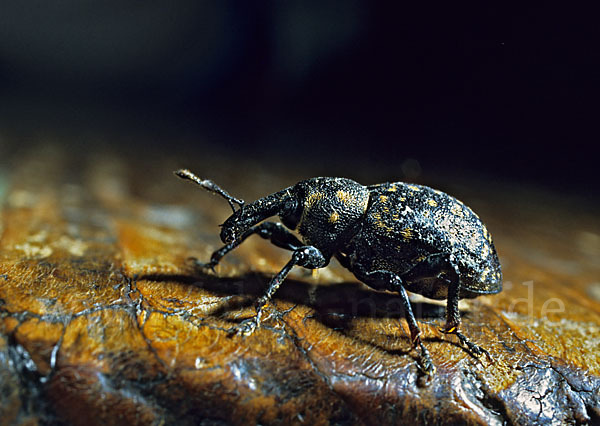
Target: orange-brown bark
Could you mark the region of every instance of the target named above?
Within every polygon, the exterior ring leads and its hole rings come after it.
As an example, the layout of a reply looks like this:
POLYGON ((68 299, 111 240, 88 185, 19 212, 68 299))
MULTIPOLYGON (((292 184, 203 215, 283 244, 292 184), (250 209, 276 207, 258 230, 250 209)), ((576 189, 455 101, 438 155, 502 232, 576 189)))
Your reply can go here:
MULTIPOLYGON (((233 324, 253 314, 253 303, 272 275, 284 264, 289 254, 256 237, 225 258, 216 275, 194 271, 186 260, 189 255, 206 260, 219 245, 217 224, 227 216, 226 203, 174 179, 169 171, 181 165, 172 160, 148 174, 141 163, 128 168, 121 158, 91 156, 72 165, 66 153, 40 150, 22 157, 8 174, 1 219, 0 265, 0 424, 62 421, 73 424, 196 424, 201 420, 231 424, 360 424, 383 425, 419 421, 482 424, 600 421, 600 297, 599 282, 600 234, 597 218, 571 204, 566 207, 553 198, 519 193, 501 187, 458 194, 476 209, 492 233, 503 263, 505 290, 498 295, 461 302, 464 333, 491 353, 496 362, 473 358, 451 337, 437 331, 443 324, 443 306, 415 299, 414 308, 438 371, 428 385, 421 383, 399 299, 392 294, 372 292, 336 264, 314 276, 296 269, 275 296, 262 327, 249 337, 229 336, 227 331, 233 324)), ((234 195, 262 195, 277 189, 257 182, 226 188, 234 195)), ((269 179, 282 187, 293 182, 292 176, 269 179)))

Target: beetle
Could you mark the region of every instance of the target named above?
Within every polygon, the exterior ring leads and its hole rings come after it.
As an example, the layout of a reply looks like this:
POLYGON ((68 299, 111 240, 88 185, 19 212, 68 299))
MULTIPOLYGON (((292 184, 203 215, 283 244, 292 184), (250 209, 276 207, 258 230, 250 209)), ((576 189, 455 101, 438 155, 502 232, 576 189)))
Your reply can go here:
POLYGON ((277 246, 292 251, 291 259, 271 280, 264 295, 255 302, 256 314, 233 329, 238 334, 249 335, 260 325, 263 309, 294 266, 314 269, 326 267, 333 256, 361 281, 373 289, 391 291, 400 294, 414 349, 419 350, 418 365, 423 374, 430 375, 436 371, 430 355, 420 338, 421 333, 410 304, 407 290, 434 299, 446 299, 446 320, 441 332, 455 335, 467 350, 478 357, 484 354, 491 360, 490 354, 483 348, 470 341, 460 330, 459 299, 498 293, 502 288, 502 274, 497 252, 487 228, 470 208, 452 196, 426 186, 400 182, 386 183, 365 186, 348 178, 332 177, 317 177, 305 180, 248 204, 230 195, 210 180, 202 180, 186 168, 174 172, 178 177, 189 180, 226 199, 234 212, 221 226, 220 238, 225 245, 213 253, 208 263, 197 263, 200 267, 213 269, 225 255, 241 244, 250 236, 256 234, 277 246), (273 216, 279 216, 281 223, 264 220, 273 216), (296 230, 301 240, 289 230, 296 230))

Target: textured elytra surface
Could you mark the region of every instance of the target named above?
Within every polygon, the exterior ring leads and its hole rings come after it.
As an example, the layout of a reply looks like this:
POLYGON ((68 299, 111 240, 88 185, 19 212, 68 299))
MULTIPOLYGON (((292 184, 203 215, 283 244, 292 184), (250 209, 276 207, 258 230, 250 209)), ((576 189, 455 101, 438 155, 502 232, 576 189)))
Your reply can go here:
MULTIPOLYGON (((401 275, 409 271, 430 255, 442 254, 451 254, 461 273, 461 286, 463 293, 482 294, 497 293, 501 288, 501 273, 495 248, 491 236, 485 226, 471 209, 453 197, 426 186, 398 182, 372 186, 371 203, 363 228, 353 242, 357 255, 368 270, 383 269, 393 271, 401 275)), ((434 285, 432 290, 428 292, 420 291, 423 295, 434 298, 446 298, 448 286, 434 285)), ((417 284, 414 292, 425 286, 417 284)), ((435 276, 433 270, 429 276, 435 276)))
MULTIPOLYGON (((252 303, 290 254, 256 237, 225 258, 216 276, 192 271, 185 258, 192 255, 205 260, 219 244, 218 225, 231 213, 224 201, 175 180, 170 171, 186 165, 169 158, 159 164, 129 163, 124 158, 93 153, 83 159, 41 147, 12 160, 13 168, 4 169, 0 274, 0 416, 2 424, 44 423, 81 424, 287 424, 292 423, 391 424, 409 421, 481 424, 592 423, 600 421, 600 304, 597 260, 600 253, 600 233, 595 217, 571 202, 498 188, 461 195, 487 224, 503 261, 504 292, 463 302, 463 332, 490 351, 496 362, 475 359, 437 329, 443 325, 443 306, 417 299, 413 306, 438 372, 427 386, 421 386, 400 301, 391 294, 372 292, 334 263, 314 277, 299 269, 281 286, 261 328, 249 337, 228 336, 227 328, 252 314, 252 303)), ((257 178, 210 176, 234 195, 249 200, 291 185, 301 177, 269 175, 259 170, 248 171, 257 178)))

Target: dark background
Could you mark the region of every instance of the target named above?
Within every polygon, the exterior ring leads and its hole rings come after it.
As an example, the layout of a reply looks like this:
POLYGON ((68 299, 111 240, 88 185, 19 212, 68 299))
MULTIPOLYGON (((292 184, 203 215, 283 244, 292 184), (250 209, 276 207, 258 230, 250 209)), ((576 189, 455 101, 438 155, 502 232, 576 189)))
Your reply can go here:
POLYGON ((199 155, 206 149, 239 154, 265 164, 281 161, 316 164, 324 171, 328 164, 341 164, 398 167, 398 178, 411 177, 411 169, 436 170, 458 174, 466 173, 513 182, 529 182, 568 192, 597 193, 597 122, 598 50, 596 25, 592 11, 568 7, 524 5, 511 10, 503 3, 405 5, 370 1, 199 2, 191 0, 136 2, 132 1, 62 2, 3 0, 0 13, 0 142, 8 152, 48 133, 73 146, 102 142, 160 154, 199 155))

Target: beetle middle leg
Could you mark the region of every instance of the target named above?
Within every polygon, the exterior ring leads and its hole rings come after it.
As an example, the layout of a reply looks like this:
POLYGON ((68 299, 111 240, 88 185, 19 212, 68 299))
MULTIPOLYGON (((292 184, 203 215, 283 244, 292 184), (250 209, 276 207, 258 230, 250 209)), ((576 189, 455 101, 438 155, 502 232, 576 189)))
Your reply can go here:
POLYGON ((416 320, 407 294, 402 280, 398 275, 386 270, 380 270, 369 272, 364 271, 360 265, 354 263, 353 268, 353 272, 361 281, 375 289, 388 290, 398 292, 401 298, 406 318, 411 335, 412 344, 415 349, 419 349, 420 353, 420 358, 418 364, 420 370, 427 375, 431 375, 435 373, 435 366, 428 351, 420 339, 421 331, 416 320))
POLYGON ((311 269, 315 269, 323 267, 327 265, 328 261, 322 253, 316 248, 312 246, 304 246, 296 248, 293 252, 292 257, 279 273, 272 278, 264 295, 257 300, 255 304, 256 314, 254 317, 245 320, 237 326, 230 329, 231 333, 246 335, 253 333, 256 328, 260 325, 263 310, 289 273, 294 266, 301 266, 311 269))
POLYGON ((301 241, 293 234, 286 229, 282 224, 275 222, 264 222, 250 228, 234 241, 224 246, 212 253, 210 261, 207 263, 198 262, 195 258, 195 265, 201 268, 209 268, 213 270, 224 256, 244 242, 250 236, 256 234, 265 239, 269 239, 276 246, 289 250, 294 250, 303 245, 301 241))

